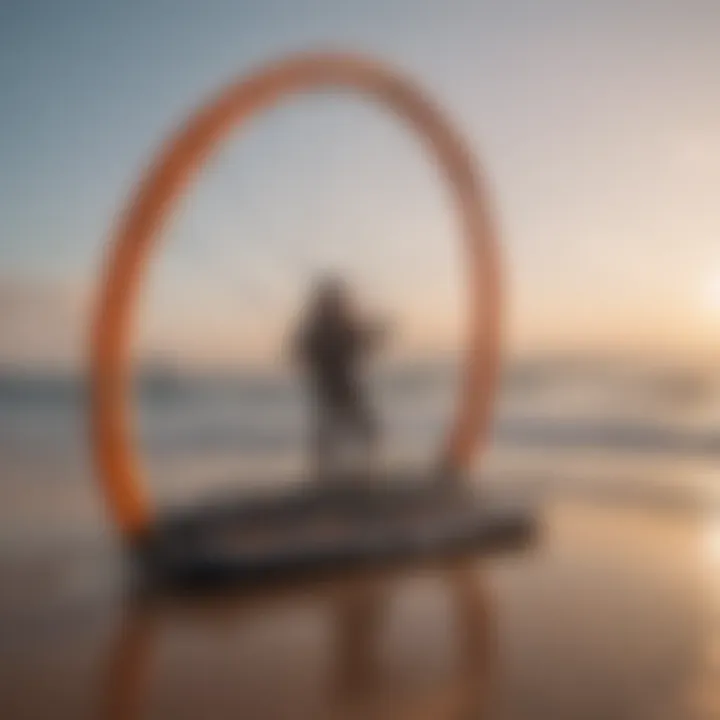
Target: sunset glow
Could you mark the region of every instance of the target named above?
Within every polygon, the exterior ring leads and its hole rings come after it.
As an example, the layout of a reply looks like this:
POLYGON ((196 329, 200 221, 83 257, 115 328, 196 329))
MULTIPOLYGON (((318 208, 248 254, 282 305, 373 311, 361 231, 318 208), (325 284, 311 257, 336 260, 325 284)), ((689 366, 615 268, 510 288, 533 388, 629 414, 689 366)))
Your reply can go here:
POLYGON ((712 312, 715 317, 720 317, 720 271, 718 274, 710 278, 705 287, 705 302, 708 309, 712 312))

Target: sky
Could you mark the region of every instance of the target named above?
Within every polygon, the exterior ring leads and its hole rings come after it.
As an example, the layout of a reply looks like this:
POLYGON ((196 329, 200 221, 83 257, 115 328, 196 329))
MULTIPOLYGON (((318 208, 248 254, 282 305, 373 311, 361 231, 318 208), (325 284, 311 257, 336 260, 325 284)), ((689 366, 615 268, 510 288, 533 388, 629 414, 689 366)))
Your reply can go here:
MULTIPOLYGON (((0 362, 78 366, 84 362, 88 319, 114 221, 166 135, 224 85, 269 60, 300 50, 342 49, 372 55, 414 78, 444 109, 465 136, 491 190, 502 237, 508 306, 506 338, 511 352, 641 352, 720 360, 720 4, 714 0, 496 1, 356 0, 141 0, 3 0, 0 13, 0 362)), ((348 274, 368 306, 391 315, 399 328, 397 345, 415 354, 451 351, 460 341, 462 322, 462 258, 448 194, 418 144, 390 115, 349 96, 325 93, 293 99, 237 133, 215 155, 178 208, 148 271, 138 326, 137 353, 178 357, 196 363, 236 363, 277 349, 314 272, 328 268, 348 274)))

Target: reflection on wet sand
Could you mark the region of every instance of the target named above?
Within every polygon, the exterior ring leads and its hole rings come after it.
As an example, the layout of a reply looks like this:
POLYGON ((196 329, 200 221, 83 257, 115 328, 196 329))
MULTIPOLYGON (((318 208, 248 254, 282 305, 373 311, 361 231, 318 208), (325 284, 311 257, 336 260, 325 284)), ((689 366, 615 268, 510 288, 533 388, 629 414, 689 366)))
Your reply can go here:
MULTIPOLYGON (((444 619, 435 613, 425 621, 447 629, 447 647, 439 664, 435 658, 388 658, 386 639, 397 616, 396 595, 403 583, 403 575, 368 574, 310 587, 300 586, 274 593, 232 598, 139 598, 129 605, 110 646, 98 715, 109 720, 130 720, 147 717, 211 717, 405 718, 480 718, 487 694, 487 678, 492 658, 492 613, 485 583, 478 567, 463 563, 435 571, 424 579, 446 596, 444 619), (254 645, 258 631, 267 639, 274 623, 286 628, 285 642, 276 647, 276 657, 255 658, 272 678, 274 692, 268 693, 266 683, 243 683, 249 668, 238 649, 245 641, 254 645), (191 627, 220 641, 212 648, 194 642, 190 645, 176 644, 169 656, 165 641, 173 642, 172 629, 185 635, 191 627), (169 681, 173 689, 168 695, 162 692, 163 680, 169 681), (299 658, 297 636, 306 642, 299 658), (222 677, 210 668, 221 669, 222 677)), ((282 638, 274 637, 269 643, 274 646, 282 638)))
POLYGON ((366 718, 450 718, 479 717, 487 689, 486 679, 491 657, 490 637, 491 615, 485 586, 471 567, 462 566, 446 570, 443 577, 451 597, 454 624, 455 656, 451 676, 442 681, 400 691, 396 688, 389 690, 384 684, 382 657, 380 652, 386 599, 383 586, 373 582, 351 589, 336 604, 334 687, 338 716, 346 716, 349 710, 354 716, 366 718))
POLYGON ((0 567, 0 720, 12 720, 174 720, 376 718, 485 718, 495 720, 706 720, 718 717, 718 602, 714 536, 696 516, 638 508, 595 507, 571 503, 545 507, 542 545, 522 554, 483 558, 473 565, 415 568, 392 573, 326 579, 214 598, 158 597, 123 599, 117 555, 42 555, 42 563, 23 562, 13 571, 0 567), (72 584, 85 578, 93 588, 106 573, 118 581, 101 593, 72 584))

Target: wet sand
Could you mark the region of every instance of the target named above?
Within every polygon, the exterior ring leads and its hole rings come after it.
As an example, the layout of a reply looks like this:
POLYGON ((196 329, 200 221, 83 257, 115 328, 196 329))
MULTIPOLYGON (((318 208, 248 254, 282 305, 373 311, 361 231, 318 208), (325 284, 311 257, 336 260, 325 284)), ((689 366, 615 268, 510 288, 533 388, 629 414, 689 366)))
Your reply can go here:
POLYGON ((560 502, 544 507, 542 541, 524 553, 467 560, 442 567, 408 568, 303 581, 219 597, 171 598, 130 593, 115 550, 100 542, 94 547, 2 564, 0 583, 0 718, 123 718, 378 718, 693 719, 720 717, 720 582, 720 549, 709 524, 696 514, 560 502))

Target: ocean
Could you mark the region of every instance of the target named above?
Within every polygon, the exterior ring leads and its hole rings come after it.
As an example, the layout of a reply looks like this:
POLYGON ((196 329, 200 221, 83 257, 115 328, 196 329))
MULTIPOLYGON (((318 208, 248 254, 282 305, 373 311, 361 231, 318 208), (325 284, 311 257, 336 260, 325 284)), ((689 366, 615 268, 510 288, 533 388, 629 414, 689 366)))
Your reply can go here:
MULTIPOLYGON (((515 364, 506 372, 488 450, 475 464, 473 481, 530 495, 572 495, 605 502, 638 503, 680 510, 705 510, 720 505, 720 392, 715 377, 695 371, 656 368, 645 365, 551 360, 515 364)), ((260 484, 305 481, 308 438, 307 403, 297 379, 269 374, 188 372, 142 377, 135 387, 136 436, 151 498, 160 505, 181 505, 234 486, 240 493, 260 484)), ((90 457, 87 389, 82 377, 5 373, 0 381, 0 554, 7 555, 57 542, 81 541, 104 534, 107 524, 90 457)), ((423 469, 432 465, 454 406, 457 379, 451 367, 437 364, 392 370, 373 379, 372 394, 383 429, 382 466, 423 469)))

